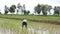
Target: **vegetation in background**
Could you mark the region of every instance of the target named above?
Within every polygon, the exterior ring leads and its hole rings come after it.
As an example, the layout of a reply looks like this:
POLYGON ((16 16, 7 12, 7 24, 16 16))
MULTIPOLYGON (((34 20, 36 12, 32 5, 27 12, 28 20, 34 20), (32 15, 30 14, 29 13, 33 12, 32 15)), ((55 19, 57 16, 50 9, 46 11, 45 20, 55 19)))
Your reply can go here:
POLYGON ((5 9, 4 10, 6 15, 9 11, 9 9, 5 4, 5 9))
POLYGON ((10 12, 13 13, 15 12, 16 6, 14 5, 13 4, 10 8, 10 12))
POLYGON ((35 15, 36 13, 40 14, 41 10, 41 5, 39 3, 34 9, 35 11, 35 15))
MULTIPOLYGON (((54 8, 50 5, 38 4, 36 4, 38 5, 34 7, 34 13, 40 15, 41 11, 43 14, 43 15, 47 15, 49 11, 49 15, 51 15, 51 9, 54 9, 54 11, 53 15, 60 15, 60 6, 55 6, 54 8)), ((30 10, 27 11, 25 8, 26 8, 24 3, 22 7, 19 2, 16 8, 16 5, 12 5, 12 6, 8 8, 9 7, 5 6, 5 14, 9 13, 7 12, 15 13, 15 9, 17 9, 18 7, 19 10, 17 10, 17 14, 19 11, 20 9, 21 11, 24 15, 29 15, 30 14, 30 10), (10 8, 10 9, 9 10, 9 8, 10 8)))
POLYGON ((55 6, 54 9, 54 15, 58 15, 59 17, 60 11, 60 7, 59 6, 55 6))

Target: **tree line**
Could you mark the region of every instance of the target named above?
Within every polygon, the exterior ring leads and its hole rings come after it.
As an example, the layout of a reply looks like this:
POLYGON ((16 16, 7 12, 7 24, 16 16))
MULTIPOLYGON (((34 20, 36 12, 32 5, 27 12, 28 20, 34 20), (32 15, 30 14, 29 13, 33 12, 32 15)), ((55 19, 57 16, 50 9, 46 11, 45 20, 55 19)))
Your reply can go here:
POLYGON ((10 7, 8 7, 5 5, 5 9, 4 9, 5 12, 4 14, 8 14, 9 11, 10 13, 15 13, 15 9, 17 9, 16 13, 17 12, 17 15, 19 13, 19 10, 21 10, 22 13, 24 13, 24 15, 28 15, 31 12, 28 10, 25 9, 25 4, 23 4, 23 7, 21 5, 19 5, 19 3, 18 3, 18 6, 15 5, 12 5, 10 7), (19 8, 17 9, 17 8, 19 8), (20 9, 18 10, 18 9, 20 9))
POLYGON ((35 13, 40 14, 42 10, 43 15, 47 15, 47 13, 48 11, 50 15, 51 14, 50 10, 52 9, 54 10, 54 14, 52 15, 60 15, 60 6, 56 6, 53 8, 51 7, 53 6, 49 5, 37 4, 39 5, 35 6, 34 11, 35 9, 35 13))
MULTIPOLYGON (((37 14, 40 14, 42 10, 43 15, 47 15, 47 12, 49 12, 49 14, 51 14, 50 10, 52 9, 54 10, 54 14, 53 15, 60 15, 60 6, 55 6, 53 9, 51 5, 37 4, 37 6, 34 7, 34 13, 36 14, 37 13, 37 14)), ((17 8, 16 5, 11 5, 9 8, 5 5, 5 14, 7 14, 8 12, 14 13, 16 8, 20 9, 19 6, 17 8)), ((24 13, 24 15, 29 15, 30 12, 29 10, 28 11, 27 10, 24 10, 22 9, 22 11, 24 13)), ((18 13, 18 10, 17 10, 18 13)), ((24 5, 25 6, 25 5, 24 5)), ((20 7, 21 7, 21 6, 20 7)), ((25 7, 24 7, 25 8, 25 7)))

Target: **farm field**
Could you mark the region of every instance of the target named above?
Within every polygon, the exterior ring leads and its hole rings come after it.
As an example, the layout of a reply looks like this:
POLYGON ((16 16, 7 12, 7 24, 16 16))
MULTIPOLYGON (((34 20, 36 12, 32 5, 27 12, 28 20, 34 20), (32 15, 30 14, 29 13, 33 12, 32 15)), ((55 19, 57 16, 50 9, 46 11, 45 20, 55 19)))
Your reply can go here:
POLYGON ((0 17, 4 17, 13 18, 25 18, 33 20, 47 20, 56 21, 60 21, 60 16, 44 16, 40 15, 42 16, 36 15, 16 15, 12 14, 14 15, 0 15, 0 17))
POLYGON ((0 15, 0 34, 60 34, 60 25, 52 24, 42 22, 32 21, 30 20, 44 20, 55 21, 59 21, 60 23, 60 17, 56 16, 39 16, 29 15, 31 16, 27 15, 0 15), (28 19, 28 26, 27 30, 24 26, 23 31, 21 26, 22 22, 22 19, 24 19, 24 18, 28 19), (15 18, 16 18, 16 19, 15 20, 15 18))

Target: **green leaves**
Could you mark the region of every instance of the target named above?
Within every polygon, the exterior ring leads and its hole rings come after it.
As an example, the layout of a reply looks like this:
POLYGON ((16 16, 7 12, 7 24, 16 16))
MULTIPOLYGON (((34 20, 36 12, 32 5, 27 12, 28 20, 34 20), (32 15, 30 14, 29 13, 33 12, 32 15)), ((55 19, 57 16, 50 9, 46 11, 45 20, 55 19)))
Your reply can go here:
POLYGON ((35 12, 36 13, 40 14, 41 10, 41 5, 39 4, 34 8, 35 12))
POLYGON ((5 4, 5 9, 4 10, 6 15, 9 11, 9 9, 5 4))
POLYGON ((54 15, 57 15, 55 14, 59 15, 60 9, 60 7, 59 6, 55 6, 54 9, 54 15))
POLYGON ((14 5, 13 4, 10 8, 10 12, 13 13, 15 12, 16 6, 14 5))
MULTIPOLYGON (((49 13, 52 8, 52 6, 48 5, 44 5, 40 4, 42 5, 38 4, 34 9, 36 14, 37 12, 39 15, 42 10, 43 15, 47 15, 47 11, 49 11, 49 13)), ((50 14, 51 14, 51 13, 50 12, 50 14)))

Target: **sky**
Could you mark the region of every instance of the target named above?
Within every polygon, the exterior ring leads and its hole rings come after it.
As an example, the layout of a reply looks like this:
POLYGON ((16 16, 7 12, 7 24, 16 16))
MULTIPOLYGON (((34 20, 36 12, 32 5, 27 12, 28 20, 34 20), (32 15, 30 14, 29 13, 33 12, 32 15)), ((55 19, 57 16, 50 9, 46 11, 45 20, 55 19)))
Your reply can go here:
MULTIPOLYGON (((32 14, 34 11, 34 7, 38 4, 46 4, 50 5, 54 7, 55 6, 60 6, 60 0, 0 0, 0 12, 4 13, 4 6, 7 5, 9 7, 14 4, 15 5, 17 5, 19 2, 21 5, 25 4, 26 8, 26 10, 30 10, 32 14)), ((53 12, 52 11, 52 13, 53 13, 53 12)))

